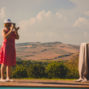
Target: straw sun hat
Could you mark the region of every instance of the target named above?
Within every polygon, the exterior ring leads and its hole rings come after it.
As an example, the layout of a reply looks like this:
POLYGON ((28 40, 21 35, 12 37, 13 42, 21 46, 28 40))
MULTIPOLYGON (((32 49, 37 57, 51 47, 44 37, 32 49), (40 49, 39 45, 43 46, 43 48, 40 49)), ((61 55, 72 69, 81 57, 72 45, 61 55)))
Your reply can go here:
POLYGON ((4 25, 6 23, 12 23, 11 19, 5 19, 4 21, 4 25))

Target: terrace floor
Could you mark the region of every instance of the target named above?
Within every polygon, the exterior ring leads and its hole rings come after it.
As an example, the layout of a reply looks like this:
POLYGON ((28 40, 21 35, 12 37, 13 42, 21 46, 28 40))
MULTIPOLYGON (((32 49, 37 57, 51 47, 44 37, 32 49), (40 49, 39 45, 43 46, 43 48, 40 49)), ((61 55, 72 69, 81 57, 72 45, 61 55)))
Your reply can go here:
POLYGON ((0 82, 0 87, 4 86, 5 87, 6 86, 11 87, 15 86, 16 87, 69 87, 67 88, 71 87, 75 87, 76 89, 76 87, 81 88, 89 88, 89 81, 87 82, 76 82, 73 80, 50 80, 44 79, 46 80, 38 79, 14 79, 14 81, 12 82, 0 82))

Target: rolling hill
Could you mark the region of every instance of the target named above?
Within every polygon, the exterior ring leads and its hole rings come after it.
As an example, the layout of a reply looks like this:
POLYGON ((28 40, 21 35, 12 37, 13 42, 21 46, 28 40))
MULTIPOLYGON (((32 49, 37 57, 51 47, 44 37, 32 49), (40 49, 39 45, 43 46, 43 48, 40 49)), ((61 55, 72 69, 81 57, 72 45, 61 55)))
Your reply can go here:
POLYGON ((72 45, 68 44, 66 44, 59 42, 48 42, 44 43, 36 42, 29 42, 25 43, 20 43, 16 44, 16 51, 17 57, 22 59, 23 60, 34 60, 38 61, 51 60, 61 61, 62 60, 69 60, 76 56, 78 56, 79 48, 79 46, 72 45))

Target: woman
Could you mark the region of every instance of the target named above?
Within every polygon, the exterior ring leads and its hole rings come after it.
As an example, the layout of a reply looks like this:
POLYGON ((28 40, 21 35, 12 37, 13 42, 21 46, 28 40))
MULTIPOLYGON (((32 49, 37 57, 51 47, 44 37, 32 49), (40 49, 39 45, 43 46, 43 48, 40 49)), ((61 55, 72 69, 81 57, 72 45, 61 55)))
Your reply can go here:
POLYGON ((2 35, 4 40, 0 51, 0 57, 1 71, 1 80, 0 81, 4 81, 2 82, 7 81, 12 81, 10 78, 11 71, 11 67, 15 65, 16 65, 16 56, 15 43, 15 39, 19 39, 19 37, 18 33, 19 27, 17 29, 15 26, 11 21, 12 20, 8 19, 4 21, 4 29, 2 31, 2 35), (4 71, 6 67, 6 81, 4 78, 4 71))

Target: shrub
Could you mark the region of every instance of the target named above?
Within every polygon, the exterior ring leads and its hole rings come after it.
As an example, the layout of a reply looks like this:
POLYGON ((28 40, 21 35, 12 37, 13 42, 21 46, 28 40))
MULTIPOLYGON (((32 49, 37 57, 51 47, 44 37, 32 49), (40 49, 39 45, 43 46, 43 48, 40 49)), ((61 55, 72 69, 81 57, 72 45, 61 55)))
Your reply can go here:
POLYGON ((45 69, 44 65, 40 64, 31 64, 29 68, 27 69, 27 73, 29 77, 36 78, 41 78, 45 76, 45 69))
POLYGON ((68 69, 63 63, 59 63, 56 62, 52 63, 47 65, 49 66, 47 66, 45 71, 48 76, 48 78, 65 78, 68 71, 68 69))
POLYGON ((12 72, 12 77, 17 78, 23 78, 28 77, 27 74, 26 68, 22 65, 16 65, 16 67, 12 72))

